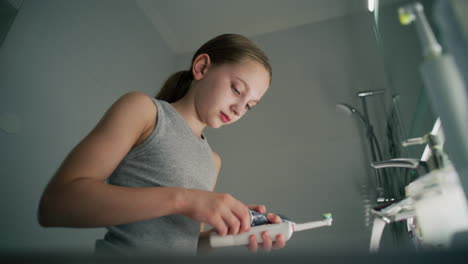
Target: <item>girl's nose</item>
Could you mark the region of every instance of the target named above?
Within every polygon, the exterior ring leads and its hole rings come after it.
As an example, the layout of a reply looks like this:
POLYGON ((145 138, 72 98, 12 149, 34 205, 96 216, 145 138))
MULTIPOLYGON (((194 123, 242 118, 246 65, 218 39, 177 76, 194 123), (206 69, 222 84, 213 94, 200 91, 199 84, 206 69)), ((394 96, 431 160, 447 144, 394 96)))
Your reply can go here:
POLYGON ((232 104, 230 108, 230 109, 234 115, 239 116, 241 115, 241 112, 238 104, 232 104))

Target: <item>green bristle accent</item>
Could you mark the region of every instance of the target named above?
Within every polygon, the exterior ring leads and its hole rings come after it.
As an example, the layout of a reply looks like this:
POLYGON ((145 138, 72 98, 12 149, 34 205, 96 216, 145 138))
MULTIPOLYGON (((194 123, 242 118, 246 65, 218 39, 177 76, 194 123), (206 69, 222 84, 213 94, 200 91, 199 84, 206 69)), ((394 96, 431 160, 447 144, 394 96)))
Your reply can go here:
POLYGON ((324 213, 326 214, 322 214, 324 220, 325 219, 332 219, 332 214, 330 213, 324 213))

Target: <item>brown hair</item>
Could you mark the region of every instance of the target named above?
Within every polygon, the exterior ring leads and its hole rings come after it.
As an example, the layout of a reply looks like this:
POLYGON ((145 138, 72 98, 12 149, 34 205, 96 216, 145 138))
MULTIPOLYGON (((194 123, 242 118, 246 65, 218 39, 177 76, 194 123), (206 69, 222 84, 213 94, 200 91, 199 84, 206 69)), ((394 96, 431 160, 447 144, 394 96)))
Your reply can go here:
MULTIPOLYGON (((237 34, 222 34, 210 40, 204 44, 197 50, 192 58, 191 65, 193 65, 194 60, 201 54, 208 54, 213 65, 219 65, 227 63, 238 63, 247 57, 260 63, 268 70, 270 77, 270 82, 272 77, 272 69, 268 58, 264 52, 259 48, 249 39, 244 36, 237 34)), ((180 71, 173 74, 168 78, 161 89, 155 97, 157 99, 166 101, 172 103, 177 101, 186 95, 189 89, 193 78, 191 66, 189 70, 180 71)))

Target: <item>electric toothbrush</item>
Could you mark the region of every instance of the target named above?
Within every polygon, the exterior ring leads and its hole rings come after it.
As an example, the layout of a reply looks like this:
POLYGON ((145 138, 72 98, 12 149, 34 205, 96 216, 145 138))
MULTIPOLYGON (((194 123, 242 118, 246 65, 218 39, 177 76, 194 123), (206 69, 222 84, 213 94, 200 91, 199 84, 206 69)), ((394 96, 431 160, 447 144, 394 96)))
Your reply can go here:
POLYGON ((253 226, 249 232, 245 232, 241 234, 237 235, 230 235, 220 236, 214 232, 210 234, 210 243, 211 247, 223 247, 230 246, 247 245, 250 243, 249 239, 250 235, 254 234, 258 242, 262 244, 261 232, 268 231, 269 235, 274 242, 277 235, 282 234, 285 241, 289 240, 294 232, 312 229, 320 227, 331 226, 332 224, 332 214, 328 213, 323 215, 324 220, 310 222, 299 224, 293 222, 288 220, 283 219, 283 223, 273 224, 265 224, 261 225, 253 226))

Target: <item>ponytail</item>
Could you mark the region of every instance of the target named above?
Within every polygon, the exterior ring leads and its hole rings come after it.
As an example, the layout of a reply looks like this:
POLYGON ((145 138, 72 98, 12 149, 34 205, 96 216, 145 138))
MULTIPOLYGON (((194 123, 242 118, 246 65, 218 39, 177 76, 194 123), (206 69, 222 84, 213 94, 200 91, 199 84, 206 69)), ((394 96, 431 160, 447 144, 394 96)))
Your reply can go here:
POLYGON ((155 97, 156 99, 166 101, 169 103, 175 102, 185 96, 190 87, 193 77, 192 72, 188 70, 180 71, 173 74, 168 78, 161 89, 155 97))

